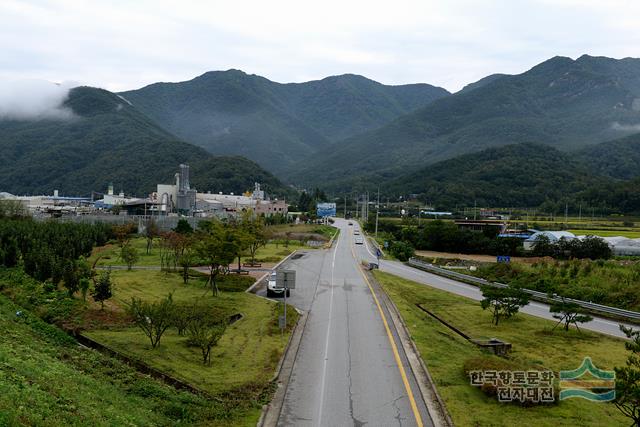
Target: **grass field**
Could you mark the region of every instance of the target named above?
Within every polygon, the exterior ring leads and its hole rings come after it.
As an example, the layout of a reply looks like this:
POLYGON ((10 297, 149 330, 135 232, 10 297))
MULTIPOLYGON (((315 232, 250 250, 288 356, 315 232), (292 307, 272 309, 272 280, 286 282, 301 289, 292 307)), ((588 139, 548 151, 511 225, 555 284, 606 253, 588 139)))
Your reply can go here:
MULTIPOLYGON (((298 240, 291 240, 288 247, 284 247, 281 242, 275 243, 272 242, 259 249, 256 254, 256 260, 268 263, 276 263, 288 255, 295 250, 305 246, 300 244, 298 240)), ((146 238, 139 237, 131 239, 131 243, 138 253, 139 259, 134 266, 161 266, 160 255, 159 241, 155 239, 149 254, 146 253, 146 238)), ((109 244, 102 247, 98 247, 94 249, 88 261, 92 264, 100 256, 97 266, 104 266, 125 265, 124 261, 120 257, 120 247, 116 244, 109 244)), ((242 262, 248 261, 248 257, 242 257, 242 262)))
POLYGON ((553 322, 521 314, 496 326, 491 325, 491 315, 481 309, 478 302, 438 290, 375 270, 375 275, 398 308, 419 350, 456 425, 461 426, 511 426, 518 425, 555 426, 626 426, 631 423, 618 412, 614 405, 609 403, 595 403, 579 399, 570 399, 551 405, 526 407, 511 403, 499 403, 496 398, 485 395, 479 388, 470 386, 463 365, 479 360, 487 364, 497 363, 517 366, 521 369, 552 369, 558 376, 558 371, 578 368, 585 356, 590 356, 597 367, 610 370, 624 364, 627 355, 622 341, 594 333, 558 330, 551 332, 553 322), (419 303, 474 338, 498 338, 513 344, 513 351, 506 360, 486 353, 462 338, 416 307, 419 303))
POLYGON ((128 366, 94 351, 79 347, 75 341, 57 328, 47 324, 0 295, 0 418, 1 426, 31 425, 36 426, 87 426, 175 425, 179 424, 202 425, 224 425, 213 419, 226 410, 218 403, 184 392, 180 392, 162 383, 139 374, 128 366), (18 310, 24 314, 16 316, 18 310))
MULTIPOLYGON (((281 334, 277 327, 281 306, 275 303, 244 292, 223 292, 218 298, 213 296, 202 280, 192 280, 189 285, 183 285, 179 275, 157 271, 113 271, 112 277, 116 287, 114 295, 115 310, 124 308, 132 296, 150 301, 162 299, 171 291, 175 303, 191 303, 197 301, 202 304, 222 308, 232 313, 242 313, 244 317, 229 327, 218 344, 212 351, 210 367, 203 365, 199 349, 187 346, 185 337, 179 336, 174 328, 168 330, 163 337, 158 348, 151 349, 148 339, 140 329, 132 327, 117 329, 87 331, 86 335, 112 348, 146 363, 215 395, 234 396, 244 403, 245 415, 229 424, 236 425, 255 425, 260 412, 259 398, 268 386, 287 342, 289 333, 281 334)), ((295 311, 288 311, 289 326, 294 325, 297 318, 295 311)))

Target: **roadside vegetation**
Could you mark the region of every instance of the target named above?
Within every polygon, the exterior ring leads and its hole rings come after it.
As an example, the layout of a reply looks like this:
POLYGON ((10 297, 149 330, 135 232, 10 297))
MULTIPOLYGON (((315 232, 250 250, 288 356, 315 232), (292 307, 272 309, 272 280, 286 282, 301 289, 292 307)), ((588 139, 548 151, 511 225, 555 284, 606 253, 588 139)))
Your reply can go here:
POLYGON ((35 314, 12 302, 4 296, 0 296, 0 363, 0 425, 80 426, 153 425, 227 425, 221 419, 228 418, 232 413, 232 406, 173 388, 138 372, 124 363, 95 351, 80 347, 74 339, 56 327, 45 323, 35 314))
POLYGON ((494 395, 471 385, 468 374, 471 370, 501 369, 512 370, 552 370, 557 377, 559 371, 577 369, 585 356, 590 356, 598 368, 608 370, 623 366, 628 356, 624 341, 583 330, 579 331, 573 326, 566 331, 559 327, 553 330, 556 323, 520 313, 493 325, 491 312, 483 310, 479 302, 442 291, 375 270, 375 276, 398 308, 456 425, 497 426, 521 425, 525 419, 527 425, 550 426, 564 425, 601 426, 604 420, 610 426, 628 426, 629 422, 613 403, 595 403, 580 399, 571 399, 551 404, 529 406, 512 403, 499 403, 494 395), (420 309, 417 303, 471 337, 486 340, 495 337, 512 344, 512 351, 505 357, 499 357, 485 351, 460 336, 420 309))
POLYGON ((556 293, 565 297, 587 301, 636 311, 640 310, 640 261, 634 260, 598 260, 594 261, 589 259, 557 260, 542 258, 533 263, 490 263, 480 264, 476 271, 468 271, 468 273, 496 282, 505 283, 545 293, 556 293))
MULTIPOLYGON (((28 219, 0 219, 0 292, 19 306, 13 313, 30 312, 47 322, 53 323, 71 334, 82 334, 115 352, 199 389, 207 397, 192 398, 204 402, 208 409, 202 413, 176 406, 167 398, 167 408, 158 406, 156 416, 124 418, 114 424, 161 425, 177 423, 161 417, 164 410, 176 410, 175 419, 208 425, 255 425, 263 404, 269 401, 273 389, 272 378, 291 331, 297 320, 297 313, 292 309, 287 313, 288 324, 284 331, 278 330, 278 319, 282 312, 282 305, 244 292, 256 278, 231 273, 234 263, 259 262, 259 250, 265 246, 267 237, 265 223, 249 214, 235 221, 203 221, 196 231, 182 224, 175 231, 160 233, 148 225, 139 238, 135 225, 108 226, 39 222, 28 219), (95 268, 98 260, 109 259, 110 254, 119 259, 123 269, 95 268), (158 268, 135 269, 140 261, 158 268), (208 274, 193 269, 199 265, 208 266, 208 274)), ((58 410, 60 395, 43 386, 42 403, 49 405, 49 418, 66 417, 63 406, 58 410)), ((82 401, 77 395, 67 399, 75 414, 81 413, 82 401)), ((278 243, 279 247, 271 256, 278 260, 293 250, 278 243)), ((7 416, 22 417, 23 407, 7 416)), ((89 423, 100 425, 106 423, 90 419, 89 423)), ((53 421, 50 425, 75 424, 53 421)), ((30 360, 32 356, 28 351, 22 356, 30 360)), ((138 417, 133 410, 130 417, 138 417)))

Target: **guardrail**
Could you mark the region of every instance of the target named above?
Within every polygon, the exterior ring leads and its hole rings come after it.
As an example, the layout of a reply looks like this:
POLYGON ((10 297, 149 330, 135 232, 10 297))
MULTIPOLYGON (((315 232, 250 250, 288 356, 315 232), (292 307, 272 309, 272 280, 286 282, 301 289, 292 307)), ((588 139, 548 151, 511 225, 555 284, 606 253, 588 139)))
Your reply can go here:
MULTIPOLYGON (((409 258, 408 265, 436 274, 479 286, 486 285, 503 288, 509 286, 502 283, 492 282, 485 279, 453 271, 435 266, 416 258, 409 258)), ((565 298, 564 301, 576 303, 583 308, 593 311, 636 321, 640 321, 640 312, 631 311, 580 300, 565 298)), ((536 299, 548 303, 563 301, 558 297, 551 297, 545 293, 527 289, 522 289, 536 299)))

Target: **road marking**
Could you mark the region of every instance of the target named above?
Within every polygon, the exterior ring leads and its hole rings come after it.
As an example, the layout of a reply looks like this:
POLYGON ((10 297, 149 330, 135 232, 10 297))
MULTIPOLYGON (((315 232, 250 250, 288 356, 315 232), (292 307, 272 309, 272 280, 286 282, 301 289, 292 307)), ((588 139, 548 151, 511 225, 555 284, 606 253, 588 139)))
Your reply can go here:
POLYGON ((330 339, 330 335, 332 316, 332 311, 334 288, 334 281, 335 261, 338 248, 340 241, 340 237, 338 237, 334 250, 332 260, 330 301, 329 310, 329 316, 326 336, 325 345, 323 366, 320 396, 320 400, 317 426, 321 426, 322 414, 324 399, 328 354, 328 350, 330 339))
MULTIPOLYGON (((357 265, 358 270, 364 279, 373 297, 384 325, 389 341, 391 345, 395 360, 400 372, 404 386, 407 392, 412 410, 418 427, 423 427, 422 419, 420 414, 404 368, 399 354, 398 349, 390 329, 388 322, 377 297, 368 279, 362 270, 361 266, 357 265)), ((352 254, 357 263, 357 258, 354 249, 353 243, 351 247, 352 254)))

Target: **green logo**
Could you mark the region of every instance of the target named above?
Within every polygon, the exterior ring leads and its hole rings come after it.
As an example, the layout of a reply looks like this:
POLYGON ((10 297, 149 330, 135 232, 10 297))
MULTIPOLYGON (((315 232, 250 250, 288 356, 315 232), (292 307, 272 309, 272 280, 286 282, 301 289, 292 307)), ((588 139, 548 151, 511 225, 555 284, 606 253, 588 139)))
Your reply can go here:
POLYGON ((593 363, 590 357, 585 357, 580 367, 574 370, 566 371, 560 371, 560 387, 559 400, 563 400, 571 398, 582 398, 588 400, 599 402, 605 402, 615 400, 615 372, 598 369, 593 363))

